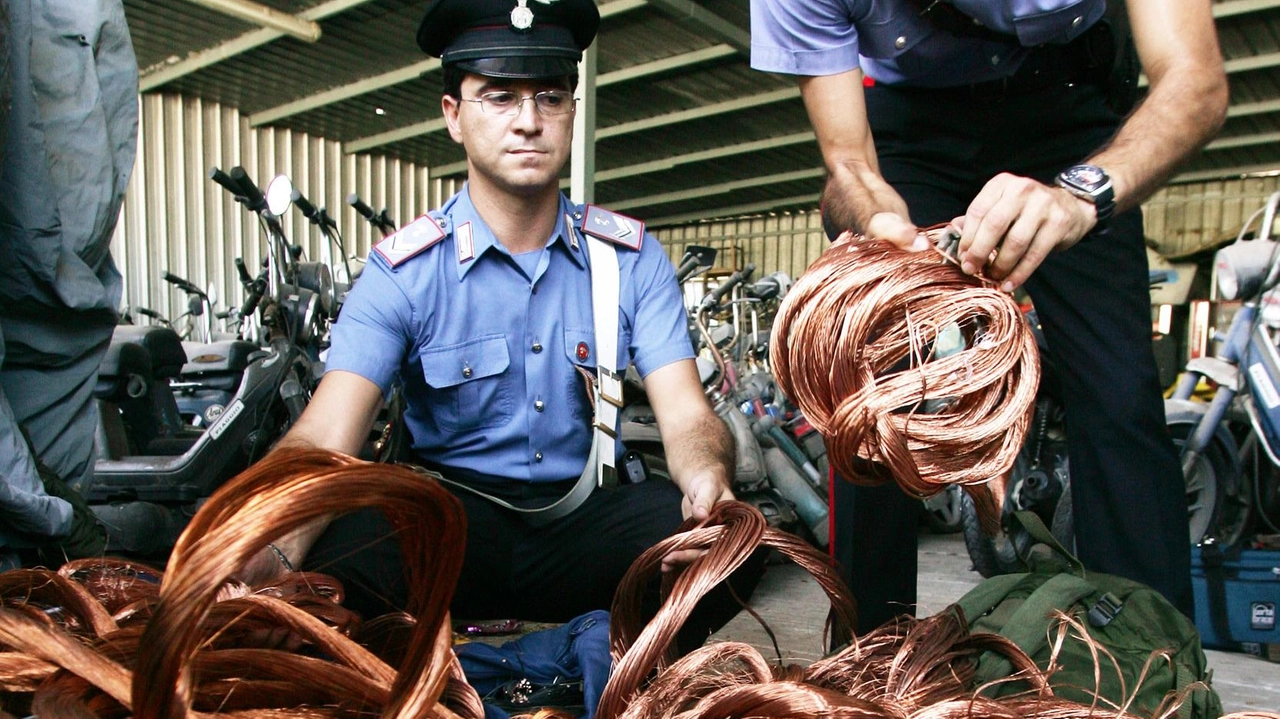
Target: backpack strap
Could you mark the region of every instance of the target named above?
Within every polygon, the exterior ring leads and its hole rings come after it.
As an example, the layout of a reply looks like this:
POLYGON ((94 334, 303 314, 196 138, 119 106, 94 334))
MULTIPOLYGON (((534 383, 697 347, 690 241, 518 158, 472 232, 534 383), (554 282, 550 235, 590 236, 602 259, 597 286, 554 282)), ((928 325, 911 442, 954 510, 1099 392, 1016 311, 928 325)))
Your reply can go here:
MULTIPOLYGON (((1085 569, 1081 561, 1077 558, 1058 541, 1035 512, 1028 510, 1021 510, 1013 513, 1011 517, 1015 525, 1028 533, 1036 543, 1043 544, 1068 563, 1072 571, 1077 575, 1084 576, 1085 569)), ((1024 556, 1020 557, 1029 567, 1033 564, 1024 556)))
MULTIPOLYGON (((1060 573, 1052 576, 1030 594, 1012 615, 1001 630, 1001 634, 1032 656, 1049 644, 1049 619, 1055 611, 1065 610, 1098 590, 1090 583, 1074 574, 1060 573)), ((988 655, 980 664, 975 679, 979 685, 1008 676, 1013 670, 1012 664, 1006 657, 988 655)))

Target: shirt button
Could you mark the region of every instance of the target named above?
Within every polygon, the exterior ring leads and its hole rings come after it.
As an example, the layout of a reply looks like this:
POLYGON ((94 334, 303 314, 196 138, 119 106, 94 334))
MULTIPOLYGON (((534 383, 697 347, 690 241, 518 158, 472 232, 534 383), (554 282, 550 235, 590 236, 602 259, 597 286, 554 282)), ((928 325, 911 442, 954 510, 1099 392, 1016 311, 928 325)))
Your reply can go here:
POLYGON ((1078 27, 1082 22, 1083 18, 1078 16, 1071 21, 1072 28, 1078 27))
POLYGON ((465 378, 470 378, 473 373, 472 369, 468 366, 465 366, 462 371, 462 376, 465 378))
POLYGON ((993 66, 995 65, 999 65, 1000 61, 1000 57, 997 55, 993 55, 991 58, 991 62, 993 66))
POLYGON ((537 462, 541 462, 543 458, 543 454, 540 452, 536 452, 534 456, 535 461, 537 462))
POLYGON ((541 400, 537 400, 534 404, 535 411, 539 412, 543 412, 545 408, 545 403, 541 400))
POLYGON ((900 50, 904 48, 906 44, 907 40, 904 36, 900 36, 895 39, 894 44, 895 48, 900 50))
POLYGON ((541 353, 543 349, 541 343, 536 342, 531 346, 531 351, 536 354, 541 353))

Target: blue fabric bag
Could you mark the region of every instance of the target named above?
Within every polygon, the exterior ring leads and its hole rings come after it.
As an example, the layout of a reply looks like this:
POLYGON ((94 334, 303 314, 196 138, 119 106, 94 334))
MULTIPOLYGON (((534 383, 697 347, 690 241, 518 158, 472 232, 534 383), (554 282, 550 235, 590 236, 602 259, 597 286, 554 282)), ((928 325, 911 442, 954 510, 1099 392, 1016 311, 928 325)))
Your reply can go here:
POLYGON ((455 651, 468 681, 485 700, 486 719, 507 719, 510 702, 503 702, 501 707, 490 697, 522 680, 525 691, 519 692, 530 697, 528 704, 518 707, 520 711, 531 711, 542 705, 560 706, 559 702, 539 703, 539 694, 555 696, 558 692, 547 690, 564 685, 581 683, 583 719, 592 719, 611 668, 609 648, 609 612, 597 610, 579 616, 561 626, 531 633, 498 647, 476 642, 456 646, 455 651))

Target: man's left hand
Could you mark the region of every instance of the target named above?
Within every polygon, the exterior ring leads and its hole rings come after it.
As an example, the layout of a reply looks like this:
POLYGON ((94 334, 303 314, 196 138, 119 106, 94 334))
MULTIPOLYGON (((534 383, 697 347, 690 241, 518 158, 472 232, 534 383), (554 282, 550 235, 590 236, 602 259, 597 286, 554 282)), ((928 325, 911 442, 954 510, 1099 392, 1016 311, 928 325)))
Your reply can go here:
POLYGON ((1096 214, 1092 204, 1056 186, 1049 186, 1025 177, 1002 173, 988 181, 971 203, 965 216, 955 221, 961 230, 960 257, 963 271, 973 275, 985 266, 987 276, 1002 281, 1001 289, 1010 292, 1022 285, 1051 252, 1068 248, 1077 242, 1096 225, 1096 214))
MULTIPOLYGON (((733 500, 734 496, 728 484, 715 473, 705 472, 690 478, 683 488, 682 514, 685 519, 692 518, 701 521, 708 517, 712 506, 721 501, 733 500)), ((669 553, 662 559, 662 572, 671 571, 680 566, 687 565, 703 554, 706 550, 683 550, 669 553)))

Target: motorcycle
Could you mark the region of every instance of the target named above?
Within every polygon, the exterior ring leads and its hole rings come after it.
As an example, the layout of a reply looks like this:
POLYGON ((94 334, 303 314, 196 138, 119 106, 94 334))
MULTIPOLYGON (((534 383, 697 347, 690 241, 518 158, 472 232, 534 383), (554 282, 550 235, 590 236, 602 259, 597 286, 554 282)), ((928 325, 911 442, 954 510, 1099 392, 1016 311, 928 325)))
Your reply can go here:
POLYGON ((257 320, 242 324, 243 338, 185 345, 175 331, 168 326, 118 327, 101 366, 95 394, 100 404, 94 479, 82 492, 108 533, 108 550, 144 558, 164 556, 201 503, 220 485, 263 455, 300 415, 318 378, 316 358, 324 341, 330 307, 322 298, 333 296, 327 268, 303 262, 287 242, 278 219, 292 204, 292 188, 286 177, 275 178, 264 195, 239 166, 227 173, 214 168, 210 176, 259 217, 266 230, 269 257, 258 277, 251 277, 242 262, 237 263, 247 295, 238 316, 257 320), (177 400, 181 395, 197 396, 205 404, 203 425, 184 423, 177 400))
MULTIPOLYGON (((1072 548, 1075 542, 1070 485, 1070 467, 1063 395, 1054 358, 1047 345, 1037 313, 1033 308, 1024 314, 1036 340, 1041 362, 1041 381, 1030 430, 1004 484, 1001 527, 1011 527, 1009 519, 1014 512, 1022 510, 1034 511, 1064 547, 1072 548)), ((995 536, 987 535, 981 528, 974 503, 966 493, 960 493, 961 524, 967 550, 975 570, 985 577, 1022 571, 1021 559, 1032 540, 1017 528, 1010 533, 1003 529, 995 536)), ((1185 473, 1189 507, 1188 521, 1193 543, 1216 529, 1212 510, 1226 499, 1215 485, 1207 484, 1200 473, 1185 473)), ((1185 435, 1186 418, 1182 412, 1166 405, 1166 420, 1178 444, 1185 435)), ((1150 271, 1150 285, 1155 286, 1171 279, 1166 271, 1150 271)))

